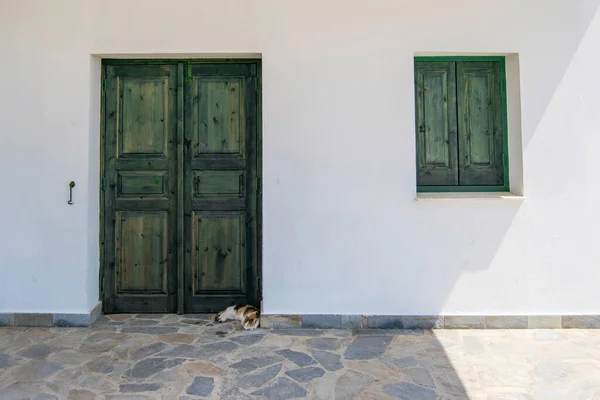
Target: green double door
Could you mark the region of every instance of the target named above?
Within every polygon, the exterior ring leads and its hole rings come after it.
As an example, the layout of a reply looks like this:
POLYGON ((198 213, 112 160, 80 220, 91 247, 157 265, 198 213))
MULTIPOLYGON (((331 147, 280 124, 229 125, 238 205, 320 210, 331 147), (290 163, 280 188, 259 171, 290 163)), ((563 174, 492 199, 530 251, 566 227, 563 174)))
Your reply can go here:
POLYGON ((105 313, 179 312, 192 313, 214 312, 235 302, 258 303, 258 210, 259 188, 257 72, 260 64, 255 61, 225 62, 130 62, 108 59, 103 66, 103 147, 104 161, 102 189, 103 207, 103 243, 102 293, 105 313))

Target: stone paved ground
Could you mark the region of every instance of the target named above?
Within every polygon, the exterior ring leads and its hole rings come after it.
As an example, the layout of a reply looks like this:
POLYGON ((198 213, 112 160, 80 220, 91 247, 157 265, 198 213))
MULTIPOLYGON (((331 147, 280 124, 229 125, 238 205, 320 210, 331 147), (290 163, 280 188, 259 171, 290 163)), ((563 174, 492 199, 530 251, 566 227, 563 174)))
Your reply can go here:
POLYGON ((0 399, 189 399, 200 398, 225 399, 290 399, 294 398, 329 399, 600 399, 600 330, 445 330, 427 331, 272 330, 241 331, 238 323, 213 324, 203 315, 114 315, 102 318, 91 328, 0 328, 0 399))

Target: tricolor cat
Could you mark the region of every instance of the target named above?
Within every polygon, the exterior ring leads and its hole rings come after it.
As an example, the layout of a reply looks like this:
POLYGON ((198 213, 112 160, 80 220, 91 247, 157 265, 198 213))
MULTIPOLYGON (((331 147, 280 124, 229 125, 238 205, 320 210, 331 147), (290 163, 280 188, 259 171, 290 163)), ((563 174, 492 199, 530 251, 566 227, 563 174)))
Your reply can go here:
POLYGON ((259 311, 256 307, 249 305, 235 305, 229 307, 222 311, 217 314, 215 321, 220 323, 224 322, 228 320, 237 320, 241 322, 243 326, 244 330, 253 330, 259 326, 260 320, 260 315, 259 311))

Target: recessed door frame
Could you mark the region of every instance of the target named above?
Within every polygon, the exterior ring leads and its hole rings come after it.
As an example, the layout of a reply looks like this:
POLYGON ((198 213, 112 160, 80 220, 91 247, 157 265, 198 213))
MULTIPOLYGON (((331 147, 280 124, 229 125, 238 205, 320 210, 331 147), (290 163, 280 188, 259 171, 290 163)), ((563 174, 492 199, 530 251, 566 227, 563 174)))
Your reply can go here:
MULTIPOLYGON (((229 58, 215 59, 211 58, 129 59, 116 59, 106 58, 102 60, 101 72, 100 143, 100 164, 99 217, 100 221, 99 232, 99 297, 104 305, 106 293, 105 260, 105 188, 106 184, 105 157, 106 135, 105 117, 106 107, 106 65, 137 65, 176 64, 178 69, 178 88, 183 88, 185 76, 185 69, 194 64, 210 63, 215 64, 248 63, 255 64, 256 68, 256 197, 256 208, 255 212, 257 217, 256 234, 256 260, 254 285, 250 297, 255 299, 254 305, 262 309, 262 183, 262 63, 260 58, 229 58)), ((178 196, 178 218, 177 248, 178 252, 177 271, 177 313, 182 315, 184 311, 183 274, 183 240, 180 241, 183 231, 181 232, 183 224, 179 225, 183 217, 182 196, 178 196)), ((177 149, 177 161, 178 167, 183 161, 183 141, 184 125, 182 97, 178 95, 177 104, 178 108, 177 137, 179 141, 177 149)), ((177 179, 183 181, 183 175, 177 179)))

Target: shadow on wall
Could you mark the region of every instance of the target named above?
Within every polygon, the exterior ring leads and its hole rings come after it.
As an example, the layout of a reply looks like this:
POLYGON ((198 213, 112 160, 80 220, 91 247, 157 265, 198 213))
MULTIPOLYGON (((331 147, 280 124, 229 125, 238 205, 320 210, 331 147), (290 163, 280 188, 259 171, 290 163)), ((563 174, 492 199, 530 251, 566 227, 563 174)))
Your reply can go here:
MULTIPOLYGON (((388 157, 392 152, 383 148, 378 132, 388 128, 374 116, 370 129, 356 128, 348 134, 347 142, 360 140, 352 133, 360 131, 363 148, 346 150, 340 143, 332 143, 340 137, 319 137, 318 146, 311 147, 310 156, 293 151, 293 146, 312 139, 305 134, 301 139, 291 138, 269 161, 279 165, 295 165, 296 171, 281 178, 269 194, 283 204, 302 204, 292 212, 279 205, 266 205, 269 230, 278 233, 277 238, 264 237, 265 246, 278 246, 269 252, 265 265, 273 265, 265 279, 265 293, 277 300, 277 305, 264 298, 269 313, 293 314, 298 309, 306 310, 306 314, 452 315, 466 309, 471 313, 506 315, 527 301, 526 289, 513 291, 523 274, 524 280, 531 279, 531 272, 518 267, 529 251, 521 235, 507 235, 513 229, 523 230, 524 223, 535 224, 535 217, 519 218, 525 205, 521 201, 425 202, 416 202, 398 197, 397 185, 401 182, 403 192, 412 190, 414 168, 397 172, 391 182, 389 171, 399 165, 388 157), (373 157, 373 152, 378 150, 381 157, 373 157), (304 303, 301 307, 296 303, 300 297, 304 303), (462 295, 450 298, 453 291, 462 295), (482 300, 474 305, 473 298, 482 300), (279 283, 270 287, 270 281, 279 283), (300 260, 293 264, 288 260, 300 260)), ((595 15, 600 2, 596 0, 576 0, 551 16, 538 11, 540 21, 530 21, 538 30, 523 38, 525 48, 544 47, 532 60, 527 54, 520 58, 522 105, 526 105, 527 114, 522 116, 523 150, 528 146, 545 115, 553 96, 568 74, 568 69, 595 15), (527 97, 535 92, 535 99, 527 97)), ((324 120, 332 126, 315 125, 315 131, 340 130, 339 121, 324 120)), ((346 112, 332 104, 325 110, 342 115, 346 112)), ((389 148, 400 143, 387 141, 389 148)), ((537 264, 547 261, 538 257, 537 264)), ((352 115, 361 124, 365 121, 352 115)), ((311 128, 310 121, 303 128, 311 128)), ((547 241, 550 234, 544 232, 547 241)))

